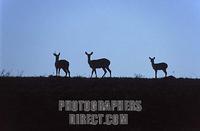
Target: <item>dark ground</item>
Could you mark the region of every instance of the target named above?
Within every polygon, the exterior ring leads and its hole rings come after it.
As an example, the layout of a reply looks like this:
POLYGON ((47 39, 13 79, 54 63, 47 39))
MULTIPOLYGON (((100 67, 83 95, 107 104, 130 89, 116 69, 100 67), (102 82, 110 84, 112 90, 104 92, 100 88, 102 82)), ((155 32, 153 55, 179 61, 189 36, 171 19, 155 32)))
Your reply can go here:
POLYGON ((0 101, 1 105, 0 110, 0 131, 67 131, 84 130, 88 131, 92 130, 99 131, 119 131, 151 131, 149 130, 156 131, 200 131, 200 80, 196 79, 143 79, 121 78, 90 79, 86 78, 60 78, 52 77, 48 78, 42 77, 0 77, 0 101), (125 126, 69 126, 67 120, 68 112, 58 112, 58 100, 64 99, 77 100, 113 100, 142 100, 142 104, 143 110, 140 112, 129 112, 129 124, 125 126))

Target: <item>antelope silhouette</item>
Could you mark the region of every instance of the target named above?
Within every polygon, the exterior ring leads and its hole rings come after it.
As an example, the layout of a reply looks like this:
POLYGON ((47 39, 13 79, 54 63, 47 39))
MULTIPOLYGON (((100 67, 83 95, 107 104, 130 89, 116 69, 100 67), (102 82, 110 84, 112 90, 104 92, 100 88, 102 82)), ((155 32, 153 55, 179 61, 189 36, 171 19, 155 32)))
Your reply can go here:
POLYGON ((151 62, 152 66, 152 67, 155 71, 155 78, 157 78, 157 72, 158 70, 162 70, 165 74, 165 77, 167 77, 167 69, 168 65, 165 63, 154 63, 155 57, 151 58, 150 56, 149 58, 151 62))
POLYGON ((57 53, 52 54, 54 55, 56 59, 55 60, 56 75, 56 76, 60 75, 60 69, 61 69, 65 72, 66 76, 65 74, 66 77, 68 73, 70 78, 69 64, 70 63, 66 60, 59 60, 60 53, 56 54, 57 53))
POLYGON ((103 76, 102 77, 102 78, 106 75, 107 71, 108 70, 110 74, 110 78, 111 76, 111 70, 109 69, 110 61, 109 60, 105 58, 93 60, 91 60, 91 56, 93 53, 94 52, 89 53, 85 52, 86 56, 87 54, 88 59, 88 63, 91 68, 92 68, 91 77, 92 79, 93 72, 94 74, 94 71, 97 78, 97 74, 96 69, 98 68, 102 68, 104 72, 103 76))

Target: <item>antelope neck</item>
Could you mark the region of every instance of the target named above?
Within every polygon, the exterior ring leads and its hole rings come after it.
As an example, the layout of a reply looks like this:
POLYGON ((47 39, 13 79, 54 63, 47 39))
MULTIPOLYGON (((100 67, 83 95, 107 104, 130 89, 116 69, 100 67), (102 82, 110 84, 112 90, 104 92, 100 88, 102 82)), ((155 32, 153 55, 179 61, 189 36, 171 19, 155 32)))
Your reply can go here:
POLYGON ((88 63, 90 63, 91 59, 88 55, 88 63))
POLYGON ((59 58, 56 58, 56 62, 60 61, 59 60, 59 58))

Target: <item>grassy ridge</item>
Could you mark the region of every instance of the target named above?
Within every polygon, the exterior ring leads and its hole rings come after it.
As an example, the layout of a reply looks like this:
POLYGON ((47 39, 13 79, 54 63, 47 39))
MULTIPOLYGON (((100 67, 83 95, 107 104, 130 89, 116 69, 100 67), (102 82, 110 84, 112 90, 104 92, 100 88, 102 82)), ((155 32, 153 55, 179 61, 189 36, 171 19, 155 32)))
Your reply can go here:
POLYGON ((49 130, 102 130, 146 130, 181 130, 200 130, 199 120, 200 122, 200 80, 196 79, 144 79, 122 78, 89 79, 87 78, 74 78, 38 77, 1 77, 0 82, 1 111, 0 113, 1 117, 0 120, 4 125, 0 127, 4 130, 49 130), (125 126, 93 126, 93 128, 90 126, 69 126, 67 123, 67 112, 58 112, 58 99, 85 100, 125 100, 129 99, 134 100, 142 100, 142 105, 143 109, 142 112, 129 112, 129 125, 125 126))

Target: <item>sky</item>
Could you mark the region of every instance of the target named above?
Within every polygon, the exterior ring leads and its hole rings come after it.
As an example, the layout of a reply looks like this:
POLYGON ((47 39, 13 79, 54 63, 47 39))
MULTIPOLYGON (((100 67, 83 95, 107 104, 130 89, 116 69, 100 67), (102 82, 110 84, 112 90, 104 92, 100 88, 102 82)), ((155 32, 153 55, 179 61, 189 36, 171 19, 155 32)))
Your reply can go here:
MULTIPOLYGON (((84 51, 93 52, 92 59, 107 58, 112 62, 110 66, 113 76, 118 77, 133 77, 137 74, 150 78, 155 75, 150 62, 149 57, 156 57, 155 63, 166 62, 169 66, 167 70, 169 75, 173 75, 177 77, 189 77, 200 78, 200 0, 0 0, 0 20, 1 24, 0 29, 0 70, 4 70, 8 71, 13 75, 18 75, 22 73, 25 76, 42 76, 55 75, 55 59, 53 55, 54 52, 61 52, 60 59, 67 59, 70 63, 71 76, 79 76, 90 77, 91 70, 87 62, 87 57, 84 51)), ((100 68, 97 72, 98 76, 102 76, 103 72, 100 68)), ((163 72, 159 71, 158 76, 160 77, 165 76, 163 72)), ((61 74, 64 75, 63 71, 61 74)))

